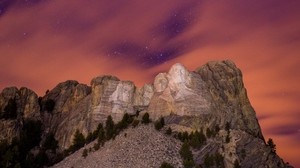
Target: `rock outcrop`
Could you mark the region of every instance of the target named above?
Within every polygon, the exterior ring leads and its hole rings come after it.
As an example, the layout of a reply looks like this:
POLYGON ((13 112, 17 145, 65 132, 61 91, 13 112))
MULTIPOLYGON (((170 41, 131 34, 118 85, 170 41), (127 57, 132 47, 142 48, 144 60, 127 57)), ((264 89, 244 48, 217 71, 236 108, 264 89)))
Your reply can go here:
POLYGON ((160 117, 169 116, 167 115, 173 114, 181 116, 199 116, 205 114, 211 113, 213 108, 212 103, 212 99, 206 88, 206 86, 204 82, 201 78, 199 74, 193 72, 189 72, 183 65, 179 64, 173 65, 168 73, 161 73, 156 76, 154 82, 154 88, 155 92, 150 102, 148 110, 147 110, 152 118, 156 120, 160 117))
POLYGON ((245 131, 257 137, 263 138, 258 121, 257 120, 255 112, 250 103, 249 99, 248 99, 246 90, 243 83, 241 71, 237 68, 233 62, 229 61, 224 61, 220 62, 209 62, 195 71, 200 74, 201 78, 205 81, 207 88, 211 95, 213 101, 217 110, 215 117, 217 122, 222 125, 225 125, 225 122, 229 122, 232 127, 236 129, 240 129, 245 131))
POLYGON ((87 127, 89 105, 90 103, 90 98, 89 96, 91 92, 91 89, 88 85, 80 84, 76 81, 67 81, 57 85, 55 88, 50 91, 42 98, 42 102, 46 102, 48 100, 54 100, 55 104, 53 111, 49 112, 50 111, 43 111, 41 112, 45 129, 45 133, 49 133, 51 132, 55 133, 55 137, 59 142, 60 148, 65 148, 69 147, 72 142, 72 137, 77 129, 87 134, 89 131, 87 127))
MULTIPOLYGON (((94 131, 99 123, 104 123, 109 115, 117 122, 121 120, 125 113, 132 115, 148 112, 153 122, 163 116, 167 124, 175 132, 203 130, 205 134, 210 130, 220 129, 220 133, 213 139, 208 141, 205 147, 193 153, 197 164, 203 164, 204 154, 218 152, 225 158, 225 167, 233 167, 234 160, 238 160, 243 167, 250 167, 250 163, 256 167, 283 167, 287 166, 266 144, 254 111, 248 99, 246 90, 243 83, 241 71, 230 61, 217 61, 210 62, 191 72, 180 64, 173 65, 168 72, 158 74, 155 78, 153 84, 147 84, 138 89, 131 81, 122 81, 113 76, 100 76, 92 79, 90 86, 70 80, 59 84, 40 98, 32 91, 26 88, 18 89, 14 87, 4 89, 0 95, 0 140, 7 139, 11 141, 12 137, 17 137, 22 127, 24 120, 41 120, 43 124, 43 138, 50 133, 54 134, 59 143, 59 151, 69 148, 72 144, 74 133, 78 130, 85 136, 94 131), (224 141, 229 136, 230 142, 224 141), (246 152, 247 158, 243 158, 246 152)), ((113 145, 104 150, 117 149, 113 145)), ((107 164, 116 165, 120 163, 107 162, 107 164)), ((109 156, 122 157, 118 155, 109 154, 109 156)), ((123 145, 121 149, 128 150, 123 145)))
POLYGON ((12 138, 18 136, 23 124, 23 120, 25 119, 40 120, 40 107, 38 103, 38 96, 31 90, 23 87, 23 88, 18 89, 15 87, 10 87, 3 90, 0 95, 0 140, 6 139, 10 142, 12 138))
POLYGON ((168 73, 161 73, 156 76, 154 83, 155 92, 152 98, 148 109, 147 110, 152 118, 156 120, 161 117, 172 115, 184 116, 185 119, 176 124, 181 124, 199 129, 213 128, 217 125, 221 127, 225 128, 226 122, 230 124, 232 128, 239 129, 246 131, 257 137, 263 138, 255 113, 249 101, 243 84, 241 71, 230 61, 223 61, 221 62, 210 62, 196 70, 195 72, 189 72, 183 65, 179 64, 173 65, 168 73))
POLYGON ((134 110, 133 105, 135 86, 132 82, 128 81, 121 81, 117 78, 112 76, 104 76, 98 77, 93 79, 91 83, 92 87, 92 102, 90 110, 90 114, 91 124, 92 129, 95 129, 99 122, 104 122, 109 114, 111 115, 115 121, 120 121, 125 113, 133 114, 134 110))
POLYGON ((47 132, 55 132, 55 136, 59 141, 60 147, 67 149, 72 143, 73 135, 78 128, 86 137, 89 132, 94 131, 99 123, 104 123, 109 115, 111 115, 115 122, 120 121, 125 113, 131 114, 135 114, 136 109, 143 109, 148 106, 153 93, 153 87, 150 85, 146 85, 142 88, 136 88, 132 81, 120 81, 117 77, 111 76, 99 76, 91 80, 91 87, 83 84, 80 84, 76 81, 68 81, 58 84, 55 88, 50 91, 43 97, 43 101, 54 100, 55 104, 54 110, 50 113, 43 113, 44 120, 46 124, 47 132))
POLYGON ((143 109, 148 106, 154 93, 154 89, 153 85, 147 84, 146 84, 141 88, 136 88, 134 98, 134 104, 133 102, 134 107, 139 108, 137 107, 141 107, 138 109, 143 109))

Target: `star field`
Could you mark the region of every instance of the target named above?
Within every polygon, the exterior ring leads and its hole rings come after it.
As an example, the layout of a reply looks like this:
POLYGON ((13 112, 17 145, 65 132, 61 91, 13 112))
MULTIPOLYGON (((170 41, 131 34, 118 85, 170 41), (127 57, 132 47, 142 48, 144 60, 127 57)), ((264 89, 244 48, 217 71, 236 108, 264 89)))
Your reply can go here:
POLYGON ((232 59, 242 71, 245 84, 251 103, 255 109, 261 126, 266 139, 270 137, 274 140, 277 146, 279 155, 296 167, 300 167, 299 154, 300 143, 299 105, 300 95, 299 80, 300 47, 300 1, 260 0, 205 1, 201 0, 150 0, 141 1, 137 0, 75 0, 71 1, 51 0, 0 0, 0 90, 8 86, 27 87, 32 89, 40 95, 60 82, 71 79, 88 84, 92 78, 99 75, 108 74, 117 76, 121 79, 134 81, 137 86, 152 82, 157 73, 167 71, 171 65, 179 62, 183 64, 190 70, 194 70, 208 61, 215 60, 232 59))

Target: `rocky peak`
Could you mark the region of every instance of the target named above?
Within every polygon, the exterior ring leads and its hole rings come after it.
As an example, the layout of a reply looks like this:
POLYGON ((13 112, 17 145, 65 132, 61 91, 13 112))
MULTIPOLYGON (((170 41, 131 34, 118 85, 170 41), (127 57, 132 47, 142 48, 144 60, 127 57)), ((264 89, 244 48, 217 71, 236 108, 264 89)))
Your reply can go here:
POLYGON ((23 87, 19 90, 18 88, 14 87, 4 88, 0 95, 0 141, 4 139, 11 141, 13 137, 18 136, 23 123, 23 119, 40 120, 40 112, 39 114, 40 107, 38 103, 38 97, 36 93, 31 90, 27 88, 23 87))
POLYGON ((175 63, 170 69, 168 73, 169 84, 170 88, 174 90, 178 90, 185 86, 189 83, 191 79, 189 78, 191 77, 189 71, 181 64, 179 63, 175 63))
POLYGON ((18 91, 18 88, 16 87, 6 87, 8 88, 4 88, 1 93, 0 95, 1 95, 2 100, 7 99, 14 98, 16 95, 18 91))
POLYGON ((76 81, 72 80, 68 80, 66 81, 58 84, 55 88, 50 91, 43 97, 43 101, 51 99, 52 100, 54 100, 55 104, 54 112, 65 112, 69 111, 76 106, 77 103, 91 92, 91 88, 86 85, 82 84, 80 84, 76 81))
POLYGON ((40 107, 38 103, 37 104, 38 100, 38 95, 33 91, 27 88, 23 87, 19 90, 20 99, 19 101, 20 105, 17 107, 21 107, 21 112, 22 110, 25 119, 27 118, 31 118, 40 119, 40 113, 39 115, 40 107))
POLYGON ((191 80, 190 78, 191 76, 189 72, 182 64, 178 63, 176 64, 174 64, 170 69, 168 73, 160 73, 155 77, 154 84, 155 90, 156 92, 160 92, 164 91, 167 87, 173 91, 178 91, 184 88, 189 84, 191 80))
POLYGON ((95 130, 99 122, 104 122, 109 114, 111 115, 115 121, 121 120, 124 113, 134 113, 133 106, 135 86, 132 81, 120 81, 117 77, 111 76, 101 76, 93 79, 91 82, 92 87, 91 100, 92 103, 90 107, 89 113, 92 125, 91 124, 91 128, 95 130))
MULTIPOLYGON (((40 99, 32 90, 25 88, 17 89, 16 87, 6 88, 0 93, 0 114, 5 117, 0 120, 0 140, 6 138, 10 140, 17 135, 22 127, 22 121, 28 119, 35 119, 42 120, 43 126, 43 137, 51 132, 55 134, 55 138, 58 140, 60 150, 67 149, 72 144, 74 133, 78 130, 85 136, 94 131, 99 123, 104 123, 110 114, 115 122, 120 121, 125 113, 134 114, 138 111, 148 112, 152 120, 155 121, 161 117, 165 117, 166 123, 176 132, 202 130, 208 135, 209 130, 220 129, 220 134, 216 137, 216 141, 212 141, 207 144, 204 150, 198 151, 197 157, 201 163, 204 156, 207 152, 223 151, 222 155, 225 156, 226 164, 232 166, 235 159, 241 158, 238 152, 248 145, 248 153, 252 160, 259 160, 256 165, 261 164, 267 158, 271 165, 280 159, 277 155, 271 153, 266 149, 270 149, 265 144, 255 112, 250 103, 244 86, 241 72, 232 61, 217 61, 209 62, 194 71, 190 71, 180 64, 173 65, 168 72, 159 73, 155 78, 153 84, 146 84, 141 88, 137 88, 132 81, 122 81, 114 76, 100 76, 91 80, 90 86, 71 80, 60 83, 40 99), (6 107, 9 103, 12 107, 16 106, 16 116, 6 118, 6 107), (259 155, 265 155, 263 159, 256 156, 254 151, 255 147, 260 148, 259 155), (232 139, 225 145, 223 139, 229 135, 232 139), (53 106, 53 108, 43 108, 49 101, 53 106), (239 139, 249 139, 249 143, 246 144, 239 139), (273 160, 268 157, 277 157, 273 160)), ((248 165, 247 159, 241 164, 248 165)), ((281 160, 280 164, 285 165, 281 160)), ((145 132, 140 131, 141 135, 145 132)))
POLYGON ((27 88, 23 87, 19 89, 15 87, 7 87, 9 88, 4 88, 0 95, 0 112, 4 112, 6 107, 10 101, 12 101, 16 104, 17 110, 17 115, 25 118, 29 118, 38 117, 39 115, 39 106, 37 102, 38 98, 37 94, 31 90, 27 88))
POLYGON ((255 112, 251 105, 247 95, 246 89, 244 87, 242 76, 241 72, 232 61, 227 60, 225 61, 216 61, 210 62, 202 66, 196 70, 201 76, 201 77, 205 82, 213 100, 217 108, 225 111, 224 117, 226 122, 228 122, 235 126, 237 129, 241 129, 252 134, 261 138, 263 138, 258 121, 257 121, 255 112))
POLYGON ((102 75, 104 76, 99 76, 92 79, 91 81, 91 85, 92 87, 97 85, 101 85, 105 83, 105 82, 114 81, 120 81, 120 79, 116 78, 118 77, 107 75, 102 75))
POLYGON ((210 85, 212 85, 220 90, 220 92, 213 93, 214 95, 219 94, 219 95, 223 100, 228 101, 226 100, 234 97, 238 95, 240 91, 244 89, 244 87, 242 79, 242 74, 241 72, 232 61, 227 60, 225 61, 215 61, 209 62, 196 70, 201 76, 203 80, 207 82, 210 85))
POLYGON ((188 71, 182 64, 176 64, 172 66, 168 73, 161 73, 157 75, 154 82, 155 92, 150 102, 149 108, 147 109, 151 117, 155 120, 163 116, 168 116, 171 114, 184 117, 193 116, 199 116, 199 117, 182 124, 195 127, 196 129, 200 129, 196 123, 202 123, 200 126, 205 128, 214 127, 217 125, 224 128, 226 123, 228 123, 236 129, 241 129, 261 138, 263 138, 256 117, 255 113, 248 99, 244 86, 241 72, 232 61, 218 61, 210 62, 200 67, 194 72, 188 71))

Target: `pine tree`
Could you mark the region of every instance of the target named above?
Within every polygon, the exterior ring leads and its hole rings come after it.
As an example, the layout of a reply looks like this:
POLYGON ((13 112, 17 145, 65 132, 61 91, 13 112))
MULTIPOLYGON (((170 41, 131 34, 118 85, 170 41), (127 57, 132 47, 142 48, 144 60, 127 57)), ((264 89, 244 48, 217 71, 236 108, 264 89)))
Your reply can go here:
POLYGON ((182 145, 181 149, 180 150, 180 154, 182 158, 183 162, 185 168, 191 168, 195 165, 192 152, 191 153, 189 145, 187 141, 185 141, 182 145))
POLYGON ((98 133, 98 144, 99 142, 102 146, 104 144, 106 137, 105 136, 105 132, 103 128, 104 127, 100 127, 98 133))
POLYGON ((140 121, 135 119, 134 120, 132 123, 132 125, 135 129, 136 125, 137 127, 140 121))
POLYGON ((82 157, 86 158, 88 155, 88 150, 86 149, 84 149, 82 155, 82 157))
POLYGON ((143 115, 142 119, 142 123, 147 124, 150 122, 149 114, 147 112, 143 115))
POLYGON ((155 122, 155 129, 157 130, 161 130, 159 129, 163 128, 164 124, 165 124, 164 119, 162 116, 158 121, 155 122))
POLYGON ((169 126, 167 130, 166 129, 166 134, 169 135, 173 134, 172 133, 172 130, 169 126))
POLYGON ((161 168, 174 168, 172 165, 166 162, 163 162, 160 167, 161 168))
POLYGON ((77 129, 74 136, 73 143, 71 147, 71 151, 74 152, 79 149, 85 145, 85 139, 82 133, 80 133, 78 129, 77 129))
POLYGON ((226 137, 225 142, 228 143, 230 142, 230 139, 229 132, 226 137))
POLYGON ((106 139, 109 140, 114 137, 115 133, 115 125, 111 115, 110 114, 107 118, 105 127, 106 131, 106 139))
POLYGON ((276 145, 270 137, 267 142, 268 146, 270 146, 270 147, 272 151, 272 152, 276 153, 276 145))
POLYGON ((192 152, 190 150, 189 145, 187 141, 185 141, 182 145, 181 149, 180 150, 180 156, 181 154, 182 158, 187 159, 189 159, 193 157, 192 152))

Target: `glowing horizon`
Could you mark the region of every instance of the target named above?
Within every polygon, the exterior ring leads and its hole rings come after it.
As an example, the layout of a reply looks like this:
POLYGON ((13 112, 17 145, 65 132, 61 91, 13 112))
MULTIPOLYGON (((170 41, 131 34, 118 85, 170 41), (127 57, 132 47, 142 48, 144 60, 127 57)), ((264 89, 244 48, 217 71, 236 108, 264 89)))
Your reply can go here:
POLYGON ((255 110, 265 138, 272 138, 276 143, 279 156, 296 167, 300 167, 299 155, 300 143, 300 124, 298 120, 300 114, 298 102, 300 98, 299 76, 300 72, 298 66, 300 62, 300 20, 299 1, 242 1, 237 0, 222 2, 191 0, 186 1, 166 0, 162 2, 157 0, 149 1, 112 1, 104 0, 87 2, 83 0, 75 0, 71 2, 55 0, 31 0, 25 1, 5 0, 0 3, 0 90, 8 86, 27 87, 35 91, 39 95, 43 95, 47 89, 53 89, 58 83, 68 80, 76 80, 82 83, 89 84, 92 78, 101 75, 113 75, 123 80, 133 81, 137 86, 141 86, 145 83, 152 83, 156 74, 166 71, 174 64, 178 62, 182 64, 192 71, 209 61, 230 59, 241 69, 245 86, 251 103, 255 110))

